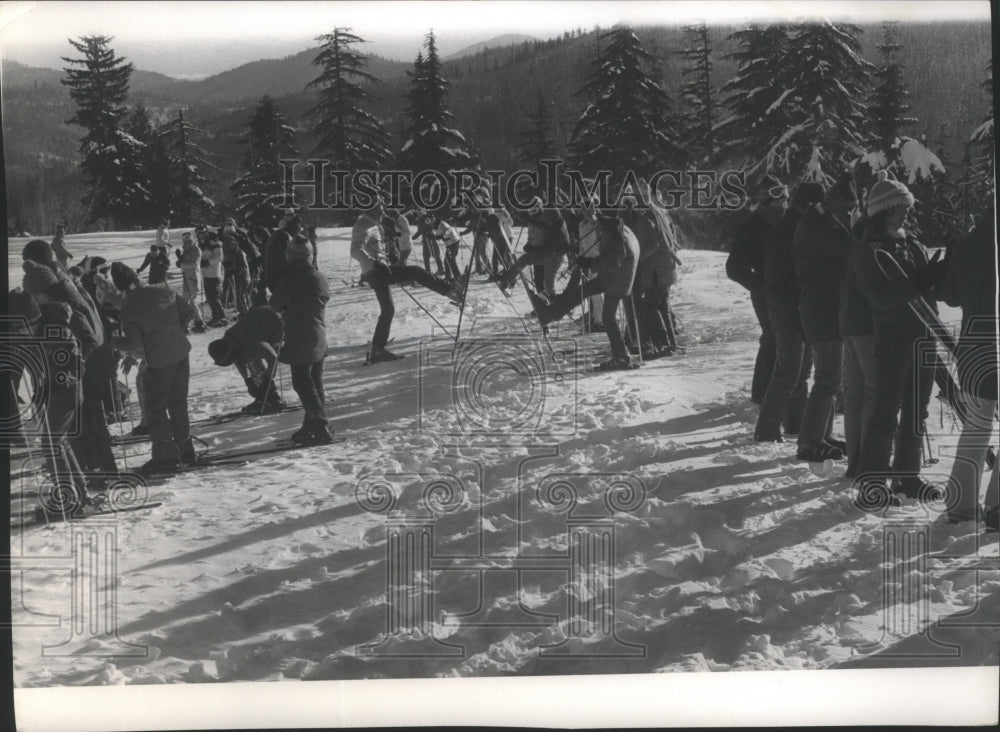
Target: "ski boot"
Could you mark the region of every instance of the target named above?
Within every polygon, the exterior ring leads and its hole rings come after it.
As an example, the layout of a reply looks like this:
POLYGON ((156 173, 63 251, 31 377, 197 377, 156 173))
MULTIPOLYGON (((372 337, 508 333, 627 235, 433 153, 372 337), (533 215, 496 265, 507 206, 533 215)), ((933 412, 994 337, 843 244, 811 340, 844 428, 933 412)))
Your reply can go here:
POLYGON ((284 400, 280 398, 276 398, 263 403, 261 407, 260 414, 265 415, 280 412, 288 408, 284 400))
POLYGON ((919 478, 901 478, 893 481, 892 488, 893 493, 924 503, 930 503, 944 501, 944 493, 939 486, 933 484, 925 481, 919 478))
POLYGON ((331 444, 333 440, 332 435, 326 425, 314 425, 304 426, 291 435, 291 440, 295 445, 306 446, 331 444))
POLYGON ((130 431, 129 436, 133 437, 144 436, 149 434, 149 427, 141 422, 130 431))
POLYGON ((843 452, 838 448, 826 443, 813 443, 815 444, 806 445, 799 447, 797 453, 797 459, 809 462, 817 462, 821 463, 827 460, 841 460, 844 456, 843 452))
POLYGON ((229 324, 227 318, 214 318, 207 323, 207 326, 212 328, 219 327, 223 327, 229 324))
POLYGON ((240 409, 240 413, 255 416, 263 414, 265 405, 262 402, 256 400, 240 409))
POLYGON ((398 360, 400 357, 394 354, 383 347, 379 348, 373 348, 369 353, 366 360, 366 364, 372 364, 382 362, 398 360))
POLYGON ((207 328, 203 322, 199 321, 194 324, 191 329, 191 332, 200 334, 207 332, 207 328))

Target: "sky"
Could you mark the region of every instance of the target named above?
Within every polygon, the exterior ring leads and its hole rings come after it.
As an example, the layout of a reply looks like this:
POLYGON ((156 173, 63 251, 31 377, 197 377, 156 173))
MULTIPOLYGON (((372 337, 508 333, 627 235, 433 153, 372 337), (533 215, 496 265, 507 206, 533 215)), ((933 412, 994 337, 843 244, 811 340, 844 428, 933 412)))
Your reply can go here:
MULTIPOLYGON (((428 28, 434 28, 443 55, 504 33, 521 33, 544 39, 577 28, 607 27, 621 21, 631 24, 674 24, 698 21, 730 24, 749 19, 799 18, 820 16, 868 21, 888 19, 929 21, 990 19, 988 0, 920 2, 865 0, 859 2, 730 0, 610 2, 527 2, 511 0, 492 2, 0 2, 0 55, 32 65, 60 67, 59 56, 70 52, 66 38, 97 33, 116 37, 115 48, 135 61, 138 68, 163 71, 150 65, 171 59, 178 68, 178 55, 206 56, 204 42, 218 44, 216 59, 202 64, 230 63, 230 57, 245 56, 244 61, 286 55, 309 47, 314 36, 338 26, 347 26, 371 42, 368 51, 408 61, 415 55, 428 28)), ((222 70, 205 68, 204 74, 222 70)))

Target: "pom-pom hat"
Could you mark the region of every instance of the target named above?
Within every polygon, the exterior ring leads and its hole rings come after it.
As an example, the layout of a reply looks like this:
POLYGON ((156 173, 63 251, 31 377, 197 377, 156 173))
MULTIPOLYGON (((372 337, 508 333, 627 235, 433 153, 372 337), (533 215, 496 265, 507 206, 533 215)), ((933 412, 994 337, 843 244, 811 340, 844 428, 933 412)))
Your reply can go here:
POLYGON ((881 169, 878 174, 878 181, 869 189, 866 211, 869 218, 877 213, 899 207, 904 207, 908 208, 914 204, 914 196, 904 184, 888 177, 887 171, 881 169))

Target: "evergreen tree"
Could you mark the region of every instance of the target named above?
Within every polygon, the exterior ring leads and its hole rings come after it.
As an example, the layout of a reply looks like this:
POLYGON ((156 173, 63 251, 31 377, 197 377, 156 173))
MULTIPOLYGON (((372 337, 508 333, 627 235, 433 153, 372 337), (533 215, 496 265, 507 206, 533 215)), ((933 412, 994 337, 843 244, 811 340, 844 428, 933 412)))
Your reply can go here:
POLYGON ((714 126, 717 114, 715 94, 711 79, 712 66, 711 49, 707 25, 703 24, 684 27, 685 47, 679 53, 685 63, 682 73, 684 80, 680 93, 682 116, 690 159, 697 163, 705 162, 714 156, 716 149, 714 126))
POLYGON ((149 223, 161 215, 156 202, 161 192, 154 184, 161 179, 151 175, 151 171, 156 169, 153 154, 155 146, 151 144, 156 138, 146 107, 139 105, 133 109, 122 125, 124 132, 135 140, 134 149, 136 154, 126 159, 122 171, 123 181, 130 196, 127 212, 129 218, 121 223, 140 225, 144 222, 149 223))
POLYGON ((987 77, 981 85, 987 98, 989 111, 985 119, 972 133, 967 140, 963 174, 959 182, 960 212, 966 223, 987 209, 991 200, 995 195, 995 139, 993 111, 993 95, 992 58, 986 68, 987 77))
POLYGON ((206 133, 185 120, 183 110, 178 110, 178 115, 159 130, 158 134, 168 159, 169 165, 165 173, 171 189, 171 215, 185 223, 204 219, 215 207, 215 202, 204 193, 205 184, 209 182, 201 170, 216 167, 209 159, 210 154, 195 142, 195 137, 206 133))
POLYGON ((123 130, 122 125, 128 113, 126 105, 133 65, 115 54, 109 45, 112 39, 106 36, 84 36, 77 40, 69 40, 70 44, 81 54, 83 58, 62 58, 70 65, 64 69, 66 75, 60 82, 69 87, 69 92, 77 107, 75 114, 66 123, 82 126, 86 131, 80 145, 82 171, 89 188, 89 197, 84 201, 89 210, 88 218, 92 223, 102 218, 113 224, 129 220, 131 206, 143 197, 142 191, 129 188, 130 171, 142 148, 137 140, 123 130))
POLYGON ((916 118, 907 115, 910 110, 908 102, 909 95, 903 79, 904 69, 897 56, 902 47, 897 38, 897 22, 884 22, 883 27, 883 42, 877 47, 882 60, 875 71, 876 82, 869 99, 869 115, 871 119, 871 142, 880 150, 888 155, 892 149, 894 142, 905 128, 917 122, 916 118))
POLYGON ((441 64, 437 51, 434 33, 430 30, 425 39, 426 57, 419 51, 412 72, 408 72, 409 80, 408 103, 405 110, 410 122, 404 130, 405 139, 399 155, 399 162, 403 168, 416 173, 427 170, 434 170, 442 173, 455 170, 468 170, 474 166, 475 160, 468 150, 468 144, 463 134, 451 126, 454 118, 448 102, 448 83, 443 77, 441 64))
POLYGON ((244 173, 230 186, 236 198, 237 216, 249 223, 272 226, 280 219, 280 210, 284 195, 283 170, 277 161, 298 156, 295 131, 270 96, 265 95, 257 105, 247 125, 247 134, 238 141, 246 147, 243 163, 244 173))
POLYGON ((780 104, 789 72, 790 29, 784 25, 754 26, 729 34, 728 39, 737 48, 725 57, 738 65, 733 77, 720 89, 724 95, 723 104, 727 112, 716 128, 717 140, 732 159, 749 162, 752 151, 765 150, 774 131, 787 129, 788 109, 780 104))
POLYGON ((365 71, 366 59, 350 47, 365 40, 349 32, 349 28, 336 27, 333 32, 317 37, 322 43, 321 50, 312 63, 322 69, 318 77, 308 84, 306 88, 316 88, 318 101, 308 114, 317 120, 312 130, 317 140, 315 152, 326 157, 330 162, 330 170, 352 171, 377 169, 390 156, 389 137, 381 121, 362 107, 371 96, 362 86, 362 82, 374 85, 380 83, 378 79, 365 71))
POLYGON ((528 165, 537 165, 541 160, 554 158, 559 154, 554 134, 554 113, 540 91, 539 91, 534 111, 527 114, 528 127, 521 134, 522 145, 519 153, 521 160, 528 165))
POLYGON ((576 124, 571 137, 571 145, 575 165, 586 174, 593 175, 602 170, 611 171, 610 182, 621 184, 629 172, 636 176, 645 176, 680 158, 677 128, 669 96, 659 84, 651 79, 643 67, 654 59, 642 47, 636 35, 628 27, 616 27, 598 36, 598 49, 591 62, 592 70, 585 83, 575 94, 590 100, 576 124))

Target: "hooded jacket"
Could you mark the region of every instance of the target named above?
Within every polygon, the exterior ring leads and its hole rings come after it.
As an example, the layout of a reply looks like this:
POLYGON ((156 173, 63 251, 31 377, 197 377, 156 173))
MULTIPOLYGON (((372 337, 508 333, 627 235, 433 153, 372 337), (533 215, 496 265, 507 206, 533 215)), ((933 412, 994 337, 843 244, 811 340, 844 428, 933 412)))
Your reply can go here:
POLYGON ((288 264, 285 272, 273 290, 270 305, 282 313, 285 337, 279 360, 290 365, 310 365, 325 358, 327 347, 325 320, 325 307, 330 295, 326 281, 307 259, 298 259, 288 264))
POLYGON ((138 285, 125 294, 121 312, 121 319, 124 335, 113 338, 114 346, 127 353, 140 353, 149 368, 161 368, 173 365, 187 357, 191 347, 185 332, 188 325, 195 316, 195 310, 183 299, 170 289, 151 285, 138 285))

